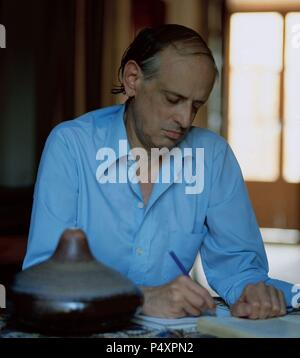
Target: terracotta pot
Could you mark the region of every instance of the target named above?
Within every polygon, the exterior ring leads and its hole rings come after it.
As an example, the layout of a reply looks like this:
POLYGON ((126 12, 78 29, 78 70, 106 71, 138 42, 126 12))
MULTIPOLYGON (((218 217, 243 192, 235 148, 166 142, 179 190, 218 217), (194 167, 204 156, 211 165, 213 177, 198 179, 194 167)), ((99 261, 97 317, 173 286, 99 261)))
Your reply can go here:
POLYGON ((11 288, 13 308, 13 322, 28 329, 47 333, 62 334, 77 334, 108 331, 126 327, 130 322, 131 318, 143 301, 142 293, 133 283, 116 271, 95 260, 90 251, 87 240, 83 231, 76 229, 70 229, 65 231, 60 239, 58 246, 53 256, 48 260, 40 264, 31 267, 17 274, 11 288))

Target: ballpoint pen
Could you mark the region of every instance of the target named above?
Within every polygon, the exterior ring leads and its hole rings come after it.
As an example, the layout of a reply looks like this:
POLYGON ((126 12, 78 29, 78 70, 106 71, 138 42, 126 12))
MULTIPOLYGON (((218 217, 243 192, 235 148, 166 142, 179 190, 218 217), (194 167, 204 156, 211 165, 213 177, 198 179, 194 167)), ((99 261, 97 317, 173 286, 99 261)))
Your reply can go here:
MULTIPOLYGON (((189 274, 177 256, 174 251, 169 251, 169 253, 172 258, 184 276, 188 276, 189 278, 189 274)), ((211 309, 208 309, 202 312, 202 314, 206 315, 215 316, 216 314, 215 308, 211 309)))
POLYGON ((189 274, 186 270, 182 263, 181 263, 179 259, 174 252, 175 251, 170 251, 169 253, 172 258, 177 265, 179 269, 180 269, 183 275, 188 276, 189 276, 189 274))

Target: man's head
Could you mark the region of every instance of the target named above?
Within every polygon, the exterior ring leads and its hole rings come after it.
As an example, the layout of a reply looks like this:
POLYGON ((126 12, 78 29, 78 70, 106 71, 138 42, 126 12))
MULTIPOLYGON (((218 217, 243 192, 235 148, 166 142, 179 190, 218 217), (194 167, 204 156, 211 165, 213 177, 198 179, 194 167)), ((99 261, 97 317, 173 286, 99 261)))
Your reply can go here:
POLYGON ((207 100, 212 89, 217 72, 215 63, 211 52, 202 38, 195 31, 179 25, 164 25, 155 29, 146 29, 140 32, 136 38, 126 51, 122 59, 120 70, 122 77, 122 85, 117 89, 113 90, 113 93, 125 93, 129 98, 126 116, 126 123, 129 139, 134 146, 142 146, 147 149, 166 147, 170 149, 183 139, 184 135, 187 133, 198 110, 207 100))

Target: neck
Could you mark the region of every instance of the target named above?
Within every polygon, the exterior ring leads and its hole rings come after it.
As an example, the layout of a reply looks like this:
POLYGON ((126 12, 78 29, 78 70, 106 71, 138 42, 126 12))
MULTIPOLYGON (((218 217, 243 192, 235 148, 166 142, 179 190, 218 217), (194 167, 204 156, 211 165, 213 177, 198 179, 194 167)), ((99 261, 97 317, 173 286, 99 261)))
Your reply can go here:
POLYGON ((141 148, 145 149, 148 153, 149 156, 151 153, 151 149, 144 145, 138 137, 137 134, 136 122, 134 118, 134 114, 132 112, 132 104, 129 104, 126 110, 125 115, 125 126, 127 134, 128 139, 131 149, 137 148, 141 148))

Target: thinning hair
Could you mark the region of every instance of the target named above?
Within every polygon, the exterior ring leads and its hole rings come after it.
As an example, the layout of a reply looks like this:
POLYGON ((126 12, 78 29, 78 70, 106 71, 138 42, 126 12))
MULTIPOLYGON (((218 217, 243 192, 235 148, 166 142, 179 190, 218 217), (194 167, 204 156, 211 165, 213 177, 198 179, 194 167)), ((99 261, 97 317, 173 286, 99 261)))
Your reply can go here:
POLYGON ((125 93, 125 89, 122 81, 125 65, 131 60, 135 61, 141 69, 145 80, 153 78, 159 70, 160 62, 159 53, 171 45, 180 55, 204 55, 210 58, 215 68, 216 73, 217 75, 218 71, 211 51, 201 36, 195 31, 182 25, 172 24, 166 24, 155 28, 145 28, 138 33, 134 40, 125 51, 122 57, 121 64, 118 71, 118 76, 120 85, 114 86, 111 92, 115 94, 125 93))

